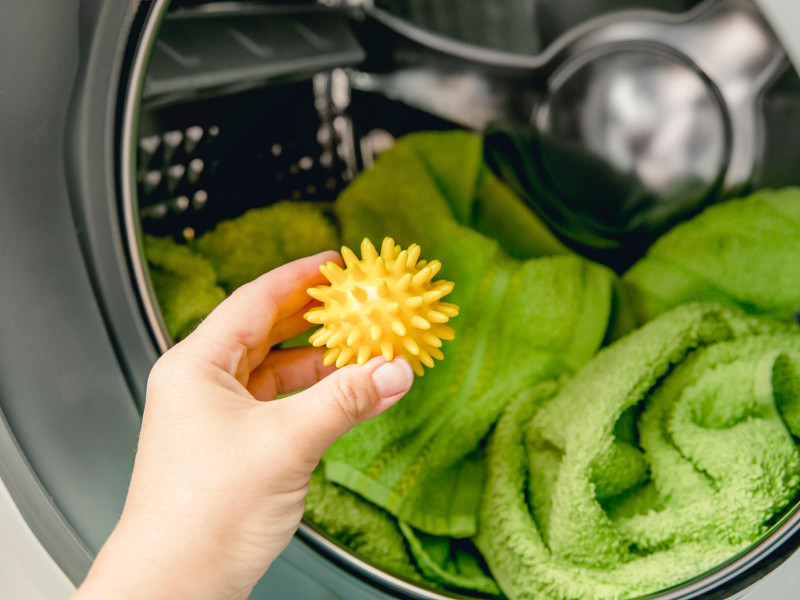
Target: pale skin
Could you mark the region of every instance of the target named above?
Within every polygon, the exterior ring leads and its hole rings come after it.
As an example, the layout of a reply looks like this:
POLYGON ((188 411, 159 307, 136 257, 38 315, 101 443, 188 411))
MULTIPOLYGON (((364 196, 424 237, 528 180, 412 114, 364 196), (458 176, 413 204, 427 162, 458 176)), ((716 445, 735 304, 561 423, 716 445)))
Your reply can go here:
POLYGON ((241 288, 221 304, 193 333, 162 356, 150 372, 139 443, 129 491, 121 518, 73 599, 245 599, 261 576, 288 544, 302 517, 310 475, 329 446, 353 426, 388 409, 410 389, 414 377, 409 364, 400 358, 388 363, 377 357, 361 367, 353 365, 336 370, 322 365, 322 349, 306 348, 274 351, 273 346, 309 328, 302 316, 312 305, 304 289, 325 282, 318 269, 327 260, 340 261, 337 253, 327 252, 286 264, 241 288), (276 396, 299 390, 305 390, 279 400, 276 396))

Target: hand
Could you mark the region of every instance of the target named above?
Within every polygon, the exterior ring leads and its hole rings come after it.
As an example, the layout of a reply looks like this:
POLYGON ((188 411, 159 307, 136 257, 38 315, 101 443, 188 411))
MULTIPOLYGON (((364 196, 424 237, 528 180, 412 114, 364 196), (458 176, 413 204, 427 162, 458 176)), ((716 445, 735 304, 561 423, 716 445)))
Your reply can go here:
POLYGON ((414 380, 407 361, 375 358, 362 367, 351 365, 335 371, 322 365, 322 348, 272 349, 274 345, 309 328, 302 316, 312 305, 304 289, 325 282, 317 267, 328 260, 339 261, 337 253, 327 252, 285 265, 236 290, 188 337, 164 354, 153 367, 149 378, 141 433, 131 483, 122 516, 75 598, 165 598, 220 599, 246 598, 254 585, 289 542, 302 516, 310 475, 329 446, 353 426, 386 410, 406 393, 414 380), (279 400, 276 396, 305 388, 309 389, 279 400))

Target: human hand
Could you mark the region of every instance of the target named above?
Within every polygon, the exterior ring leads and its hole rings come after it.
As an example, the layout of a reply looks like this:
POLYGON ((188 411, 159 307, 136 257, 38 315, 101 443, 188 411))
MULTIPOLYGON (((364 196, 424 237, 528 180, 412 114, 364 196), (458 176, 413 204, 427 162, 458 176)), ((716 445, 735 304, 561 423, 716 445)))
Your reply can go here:
POLYGON ((159 358, 149 377, 141 434, 128 497, 118 525, 99 554, 76 599, 105 598, 162 598, 223 599, 246 598, 254 585, 289 542, 302 516, 310 475, 329 446, 353 426, 388 409, 407 392, 414 380, 410 365, 400 358, 388 363, 377 357, 362 367, 351 365, 335 371, 322 365, 322 348, 271 349, 274 345, 309 328, 302 315, 312 306, 304 289, 325 282, 317 267, 329 260, 340 261, 337 253, 327 252, 285 265, 236 290, 188 337, 159 358), (276 396, 305 388, 309 389, 279 400, 276 396))

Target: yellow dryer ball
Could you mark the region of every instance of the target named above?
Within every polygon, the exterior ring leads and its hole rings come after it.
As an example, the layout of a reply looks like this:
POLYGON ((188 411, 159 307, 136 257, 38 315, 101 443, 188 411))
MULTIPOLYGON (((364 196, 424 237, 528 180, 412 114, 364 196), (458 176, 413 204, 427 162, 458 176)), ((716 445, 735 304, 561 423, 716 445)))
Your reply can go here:
POLYGON ((442 340, 452 340, 455 332, 446 322, 460 312, 457 305, 440 300, 454 288, 453 281, 431 281, 441 268, 441 262, 418 260, 422 249, 415 243, 404 250, 387 237, 382 242, 380 255, 368 238, 361 243, 361 261, 348 247, 342 247, 345 269, 330 261, 319 269, 332 285, 320 285, 307 290, 311 297, 323 302, 324 306, 312 309, 303 316, 311 323, 324 325, 308 339, 315 347, 328 346, 323 362, 341 367, 356 362, 361 366, 373 357, 382 355, 388 362, 397 356, 407 359, 417 375, 424 375, 424 365, 432 369, 435 359, 442 359, 442 340))

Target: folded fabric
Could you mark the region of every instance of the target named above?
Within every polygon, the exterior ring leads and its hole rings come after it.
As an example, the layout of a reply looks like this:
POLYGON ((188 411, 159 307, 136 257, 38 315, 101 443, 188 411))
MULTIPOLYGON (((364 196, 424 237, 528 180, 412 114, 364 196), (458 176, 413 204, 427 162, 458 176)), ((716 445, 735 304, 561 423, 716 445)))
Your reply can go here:
MULTIPOLYGON (((456 339, 444 345, 445 360, 416 381, 409 395, 386 413, 355 428, 332 446, 323 461, 327 478, 358 493, 420 531, 440 536, 467 537, 476 533, 478 508, 484 480, 484 460, 477 448, 499 416, 509 397, 539 381, 574 371, 593 355, 605 338, 609 326, 615 277, 611 271, 572 255, 517 261, 503 249, 521 254, 535 251, 521 228, 501 241, 483 235, 469 227, 490 211, 477 211, 476 207, 517 201, 498 184, 495 191, 481 183, 486 173, 481 161, 480 139, 473 134, 455 132, 443 134, 417 134, 406 137, 341 194, 335 205, 345 244, 356 246, 365 235, 375 241, 389 235, 404 246, 414 242, 421 244, 423 257, 442 260, 441 277, 457 282, 449 298, 461 307, 461 315, 451 322, 456 331, 456 339)), ((492 230, 492 224, 482 223, 483 230, 492 230)))
POLYGON ((327 250, 337 249, 338 235, 332 222, 323 215, 325 205, 286 201, 265 207, 253 209, 236 218, 222 222, 212 231, 205 233, 192 243, 192 249, 207 259, 216 271, 220 284, 230 293, 236 288, 277 267, 293 260, 327 250))
POLYGON ((177 341, 188 335, 201 320, 226 297, 225 291, 217 285, 217 278, 213 268, 209 262, 183 245, 178 244, 171 239, 145 235, 143 239, 143 248, 149 268, 150 277, 166 327, 171 337, 177 341))
POLYGON ((800 188, 788 188, 780 190, 763 190, 743 199, 730 200, 711 207, 698 216, 676 227, 657 241, 643 258, 623 276, 639 321, 644 322, 673 307, 689 301, 713 301, 741 308, 755 314, 763 314, 782 320, 791 319, 800 309, 800 263, 797 259, 800 254, 800 188))
POLYGON ((345 545, 352 554, 394 575, 415 583, 420 583, 432 587, 437 587, 422 577, 413 564, 397 522, 393 517, 381 509, 366 502, 348 490, 327 481, 321 469, 317 469, 312 475, 306 502, 304 518, 330 537, 345 545))
POLYGON ((560 388, 553 381, 521 392, 506 409, 488 443, 488 477, 476 541, 502 591, 512 600, 599 600, 638 597, 690 579, 730 559, 764 534, 800 491, 800 454, 791 434, 800 435, 797 416, 800 409, 800 334, 797 328, 713 304, 689 304, 669 312, 603 350, 560 388))

